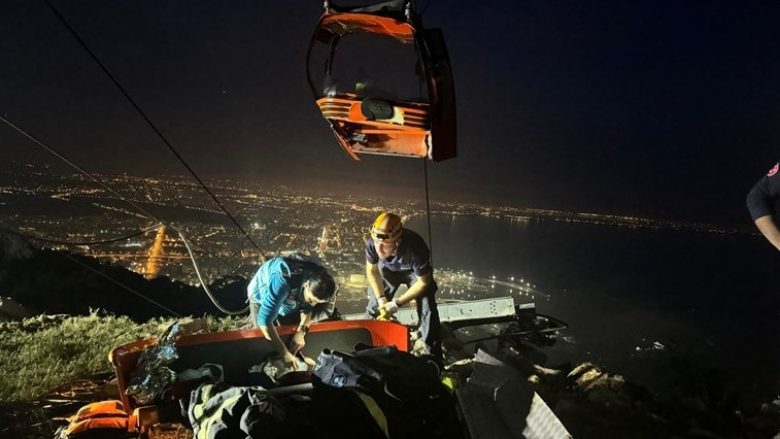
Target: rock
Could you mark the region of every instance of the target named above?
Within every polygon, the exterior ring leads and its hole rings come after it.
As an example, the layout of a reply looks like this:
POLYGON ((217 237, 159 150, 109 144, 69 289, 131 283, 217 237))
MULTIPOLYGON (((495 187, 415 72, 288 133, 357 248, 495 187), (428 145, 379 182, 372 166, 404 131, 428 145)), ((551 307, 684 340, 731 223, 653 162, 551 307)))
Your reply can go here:
POLYGON ((583 374, 588 371, 594 369, 598 369, 593 363, 589 362, 585 362, 575 367, 567 376, 568 379, 576 380, 583 374))
MULTIPOLYGON (((601 374, 588 381, 581 386, 581 388, 584 392, 589 393, 599 390, 609 390, 610 386, 610 380, 608 374, 601 374)), ((582 376, 585 378, 589 372, 582 376)))
POLYGON ((560 370, 549 368, 547 368, 537 364, 533 364, 532 366, 536 373, 540 375, 547 376, 559 376, 563 374, 564 373, 560 370))
POLYGON ((575 386, 581 390, 586 390, 590 385, 592 383, 598 379, 603 375, 599 369, 594 367, 594 368, 588 370, 583 373, 575 380, 575 386))
POLYGON ((586 390, 588 399, 592 402, 615 408, 627 408, 632 405, 632 401, 621 391, 621 387, 614 384, 608 376, 603 375, 590 384, 586 390))
POLYGON ((765 403, 761 405, 760 411, 764 414, 780 414, 780 395, 778 398, 769 403, 765 403))

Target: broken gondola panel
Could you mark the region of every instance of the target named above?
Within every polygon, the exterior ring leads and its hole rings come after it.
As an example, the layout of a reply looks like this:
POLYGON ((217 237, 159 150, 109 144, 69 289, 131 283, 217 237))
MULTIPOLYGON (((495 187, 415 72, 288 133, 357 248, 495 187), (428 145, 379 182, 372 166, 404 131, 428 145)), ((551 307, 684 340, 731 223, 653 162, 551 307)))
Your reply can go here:
POLYGON ((330 2, 325 2, 325 9, 312 38, 307 57, 307 76, 316 104, 333 131, 340 145, 350 157, 358 161, 360 153, 431 159, 437 161, 456 157, 456 119, 454 84, 446 46, 441 29, 424 29, 421 20, 409 0, 393 0, 363 7, 341 7, 330 2))

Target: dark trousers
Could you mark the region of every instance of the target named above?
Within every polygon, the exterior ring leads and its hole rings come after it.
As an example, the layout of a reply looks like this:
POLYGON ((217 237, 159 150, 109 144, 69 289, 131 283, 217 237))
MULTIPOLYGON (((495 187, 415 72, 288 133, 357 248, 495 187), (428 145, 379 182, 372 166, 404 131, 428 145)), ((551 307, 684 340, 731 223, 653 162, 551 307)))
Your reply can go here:
MULTIPOLYGON (((441 341, 441 325, 435 297, 438 287, 435 281, 429 287, 425 289, 422 295, 416 299, 416 308, 419 324, 418 328, 421 338, 425 342, 431 353, 437 361, 441 361, 442 356, 441 341)), ((394 272, 380 266, 380 272, 384 285, 384 295, 388 300, 392 300, 401 285, 412 286, 419 279, 412 271, 394 272)), ((365 317, 369 319, 375 319, 378 315, 378 302, 371 286, 367 289, 368 301, 365 317)))

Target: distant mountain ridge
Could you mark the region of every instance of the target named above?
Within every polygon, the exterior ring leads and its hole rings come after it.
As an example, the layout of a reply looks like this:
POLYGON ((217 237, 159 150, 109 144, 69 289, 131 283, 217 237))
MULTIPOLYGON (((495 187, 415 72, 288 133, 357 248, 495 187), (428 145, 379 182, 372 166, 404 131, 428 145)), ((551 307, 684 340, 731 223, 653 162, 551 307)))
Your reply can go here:
POLYGON ((0 229, 0 268, 14 260, 27 258, 33 255, 36 249, 27 239, 15 233, 0 229))
MULTIPOLYGON (((38 248, 25 238, 12 232, 0 230, 0 297, 10 297, 32 314, 57 314, 88 315, 91 309, 103 309, 113 314, 125 315, 136 321, 142 322, 154 317, 185 315, 221 314, 211 303, 202 290, 164 276, 149 280, 139 274, 122 267, 78 254, 38 248)), ((244 308, 246 279, 239 277, 217 279, 212 285, 212 290, 224 306, 236 310, 244 308)))

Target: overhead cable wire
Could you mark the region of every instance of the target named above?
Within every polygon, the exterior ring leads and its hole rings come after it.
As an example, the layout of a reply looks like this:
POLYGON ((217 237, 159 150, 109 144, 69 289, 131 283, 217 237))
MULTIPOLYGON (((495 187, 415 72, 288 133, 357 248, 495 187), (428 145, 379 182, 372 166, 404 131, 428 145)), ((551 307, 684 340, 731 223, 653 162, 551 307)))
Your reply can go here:
MULTIPOLYGON (((214 258, 222 264, 226 268, 229 270, 223 277, 231 276, 238 272, 244 264, 243 260, 236 266, 229 265, 228 263, 206 251, 203 247, 196 243, 210 236, 210 234, 199 235, 191 231, 190 230, 188 240, 190 244, 207 255, 214 258)), ((171 227, 179 234, 179 229, 171 227)))
MULTIPOLYGON (((175 227, 160 219, 133 201, 113 189, 101 179, 95 175, 83 169, 59 153, 4 117, 0 115, 0 120, 44 149, 57 157, 84 175, 90 178, 112 194, 118 197, 137 209, 148 217, 157 221, 161 224, 171 228, 177 232, 181 238, 184 238, 183 233, 175 227)), ((185 245, 188 251, 189 256, 195 268, 204 290, 217 308, 221 311, 225 312, 223 307, 218 304, 202 279, 199 272, 195 258, 186 239, 184 239, 185 245)), ((237 313, 245 312, 249 308, 246 308, 237 313)))
MULTIPOLYGON (((0 115, 0 119, 15 130, 31 140, 75 169, 94 180, 108 191, 126 201, 151 218, 156 220, 161 223, 163 222, 150 213, 133 202, 129 200, 111 188, 99 178, 86 171, 34 137, 14 124, 4 117, 0 115)), ((147 297, 133 289, 109 277, 103 273, 65 254, 71 260, 97 273, 101 276, 118 285, 124 289, 131 292, 177 316, 181 316, 178 313, 156 302, 152 299, 147 297)))
POLYGON ((258 252, 262 262, 265 262, 265 257, 258 245, 219 200, 216 196, 201 179, 146 114, 111 73, 73 28, 64 17, 54 6, 49 0, 44 0, 52 11, 83 48, 98 65, 117 88, 125 97, 150 127, 208 194, 219 207, 229 218, 232 222, 255 248, 258 252))
POLYGON ((98 177, 82 168, 65 157, 61 154, 13 123, 3 116, 0 116, 0 120, 47 151, 61 160, 82 174, 88 177, 100 185, 109 192, 114 195, 125 201, 148 217, 164 224, 165 222, 161 220, 147 210, 140 206, 132 200, 129 199, 110 187, 102 180, 98 177))
MULTIPOLYGON (((129 204, 149 218, 154 220, 161 224, 178 231, 177 228, 162 220, 130 199, 111 188, 110 186, 97 176, 85 170, 74 163, 55 150, 42 142, 23 129, 19 127, 3 116, 0 116, 0 121, 5 123, 16 131, 29 139, 79 172, 83 175, 93 180, 110 193, 129 204)), ((233 268, 228 265, 223 264, 228 268, 233 268)))
MULTIPOLYGON (((433 250, 431 226, 429 194, 428 171, 428 157, 423 157, 424 179, 425 192, 426 210, 426 215, 428 232, 429 257, 431 266, 433 266, 433 250)), ((422 76, 418 76, 418 89, 419 97, 422 98, 423 92, 424 80, 422 76)), ((422 53, 420 52, 420 48, 415 45, 415 50, 419 58, 422 59, 422 53)), ((416 10, 416 0, 413 4, 416 10)))
POLYGON ((431 218, 429 196, 428 170, 427 163, 427 158, 423 158, 424 168, 424 178, 425 190, 426 212, 427 223, 428 233, 428 243, 430 251, 430 256, 429 256, 431 265, 433 265, 433 249, 431 227, 431 218))
POLYGON ((178 230, 174 229, 178 233, 180 238, 184 244, 192 260, 194 269, 203 289, 206 293, 214 305, 222 312, 229 315, 239 315, 244 313, 249 310, 248 304, 245 308, 236 311, 232 311, 223 307, 210 290, 202 278, 198 265, 194 257, 187 238, 178 230))
POLYGON ((13 232, 24 237, 38 241, 55 244, 66 245, 98 245, 124 241, 139 236, 156 229, 163 225, 162 223, 158 223, 158 224, 136 232, 132 234, 106 240, 96 241, 68 241, 52 239, 17 231, 13 232))

